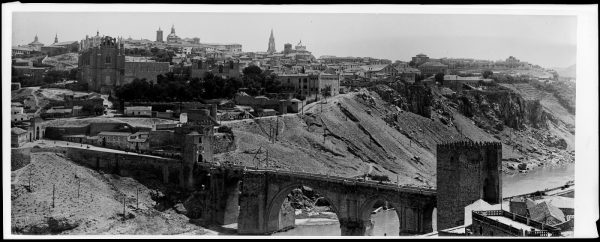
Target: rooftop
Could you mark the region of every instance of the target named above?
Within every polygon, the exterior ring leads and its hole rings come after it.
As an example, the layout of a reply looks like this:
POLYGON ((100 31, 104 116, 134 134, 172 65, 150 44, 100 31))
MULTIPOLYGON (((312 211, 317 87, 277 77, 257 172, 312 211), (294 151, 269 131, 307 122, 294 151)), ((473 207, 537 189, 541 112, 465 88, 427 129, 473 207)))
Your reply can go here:
POLYGON ((107 136, 127 136, 127 137, 132 134, 131 133, 125 132, 113 132, 107 131, 103 131, 99 133, 98 136, 102 135, 107 136))
POLYGON ((11 134, 19 135, 28 132, 22 129, 17 127, 13 127, 12 129, 11 127, 11 134))

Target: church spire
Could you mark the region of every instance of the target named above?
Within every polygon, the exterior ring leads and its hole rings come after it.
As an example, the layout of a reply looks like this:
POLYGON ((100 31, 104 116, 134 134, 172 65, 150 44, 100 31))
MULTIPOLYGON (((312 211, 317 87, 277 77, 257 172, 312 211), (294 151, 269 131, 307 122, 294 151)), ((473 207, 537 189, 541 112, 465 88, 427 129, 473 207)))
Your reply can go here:
POLYGON ((271 29, 271 33, 269 39, 268 50, 266 51, 270 54, 274 53, 275 52, 276 52, 275 46, 275 42, 273 33, 273 29, 271 29))
POLYGON ((58 38, 56 33, 55 35, 54 44, 58 43, 58 38))
POLYGON ((174 34, 175 34, 175 30, 174 25, 173 23, 171 30, 171 33, 174 34))

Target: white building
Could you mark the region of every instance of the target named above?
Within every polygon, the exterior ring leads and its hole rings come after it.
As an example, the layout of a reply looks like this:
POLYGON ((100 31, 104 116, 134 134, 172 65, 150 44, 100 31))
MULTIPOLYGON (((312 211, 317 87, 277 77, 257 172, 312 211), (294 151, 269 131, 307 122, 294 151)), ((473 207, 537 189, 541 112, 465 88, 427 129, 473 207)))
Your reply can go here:
POLYGON ((138 116, 151 117, 152 115, 152 107, 150 106, 131 106, 129 107, 125 107, 125 115, 128 116, 138 116))

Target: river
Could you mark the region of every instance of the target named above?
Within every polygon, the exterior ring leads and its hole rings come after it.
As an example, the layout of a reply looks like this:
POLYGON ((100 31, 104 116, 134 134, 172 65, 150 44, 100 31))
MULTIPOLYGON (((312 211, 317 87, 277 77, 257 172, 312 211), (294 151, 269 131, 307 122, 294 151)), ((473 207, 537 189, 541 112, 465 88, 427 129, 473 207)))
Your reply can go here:
MULTIPOLYGON (((574 180, 574 163, 562 166, 554 167, 545 167, 533 170, 526 173, 520 173, 511 175, 507 174, 503 174, 502 179, 502 189, 503 197, 518 195, 556 187, 563 185, 570 180, 574 180)), ((277 236, 340 236, 341 232, 338 220, 326 219, 304 219, 296 220, 296 227, 287 231, 273 234, 277 236)), ((383 210, 371 216, 374 224, 373 233, 374 236, 394 236, 399 234, 399 220, 395 211, 391 210, 383 211, 383 210)), ((436 228, 436 212, 435 209, 432 218, 433 227, 436 228)))

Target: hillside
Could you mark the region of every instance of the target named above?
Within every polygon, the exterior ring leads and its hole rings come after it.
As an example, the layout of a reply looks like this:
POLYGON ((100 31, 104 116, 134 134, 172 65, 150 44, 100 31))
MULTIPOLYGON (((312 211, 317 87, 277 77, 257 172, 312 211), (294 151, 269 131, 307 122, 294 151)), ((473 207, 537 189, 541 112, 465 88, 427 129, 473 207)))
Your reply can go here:
POLYGON ((49 152, 31 153, 31 163, 11 173, 11 229, 13 233, 20 234, 168 234, 206 234, 211 232, 190 223, 188 218, 170 209, 163 211, 156 210, 157 203, 151 196, 154 189, 142 184, 134 179, 101 173, 75 164, 60 154, 49 152), (127 205, 126 210, 127 216, 123 218, 123 199, 125 195, 127 205), (136 189, 139 189, 139 209, 136 209, 136 189), (55 186, 55 207, 52 209, 52 200, 53 186, 55 186), (31 181, 31 188, 29 191, 29 181, 31 181))
POLYGON ((265 159, 268 150, 269 167, 290 170, 302 170, 325 174, 333 174, 350 177, 364 174, 372 164, 374 174, 387 175, 394 183, 398 178, 401 184, 427 185, 435 186, 435 148, 437 143, 463 139, 468 135, 474 140, 496 140, 488 134, 480 131, 460 114, 454 114, 465 132, 461 135, 455 127, 445 125, 437 118, 429 119, 410 112, 403 111, 381 99, 377 93, 364 90, 360 92, 339 95, 329 99, 322 104, 318 102, 310 104, 305 107, 304 115, 285 115, 279 119, 279 134, 274 144, 269 143, 269 127, 277 128, 277 118, 273 117, 252 121, 231 122, 227 124, 233 128, 237 144, 237 150, 216 156, 218 160, 225 163, 230 161, 255 167, 257 159, 265 159), (256 156, 256 151, 261 147, 262 153, 256 156), (325 142, 322 141, 325 132, 325 142))
POLYGON ((435 148, 437 143, 461 140, 484 141, 499 141, 503 143, 503 171, 509 173, 574 162, 574 116, 550 93, 527 84, 514 84, 483 91, 472 90, 456 93, 446 88, 430 87, 422 89, 399 85, 380 85, 330 98, 325 102, 312 103, 306 106, 303 114, 288 114, 279 118, 273 117, 223 123, 232 127, 237 143, 237 150, 215 156, 220 163, 232 162, 249 166, 267 166, 271 168, 303 171, 352 177, 364 174, 372 165, 374 174, 387 176, 392 182, 423 186, 435 186, 436 162, 435 148), (278 132, 276 142, 270 143, 270 130, 277 128, 278 132))

